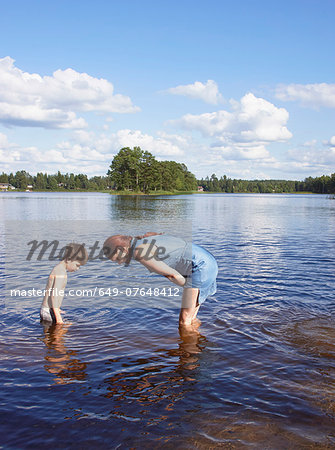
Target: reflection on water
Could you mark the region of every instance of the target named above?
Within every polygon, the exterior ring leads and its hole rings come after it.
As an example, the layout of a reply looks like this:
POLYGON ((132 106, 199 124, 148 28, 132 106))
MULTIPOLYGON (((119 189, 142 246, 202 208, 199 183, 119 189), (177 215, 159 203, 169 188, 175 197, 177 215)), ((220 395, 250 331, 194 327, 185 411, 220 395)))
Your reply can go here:
MULTIPOLYGON (((94 194, 17 194, 10 196, 0 195, 3 218, 18 221, 5 232, 16 242, 15 251, 19 258, 6 263, 5 286, 27 287, 32 281, 39 287, 44 287, 49 268, 42 260, 27 266, 19 240, 14 237, 24 229, 27 237, 36 231, 42 236, 53 231, 62 238, 73 229, 90 244, 113 232, 177 231, 181 234, 192 232, 194 241, 204 246, 215 255, 219 263, 218 292, 200 307, 201 327, 178 331, 178 304, 169 298, 85 297, 65 298, 63 306, 71 326, 42 326, 39 322, 40 298, 14 298, 1 296, 2 309, 3 342, 0 346, 1 393, 0 412, 4 417, 2 439, 9 448, 160 448, 335 448, 335 325, 334 321, 335 203, 321 196, 255 195, 203 195, 170 197, 123 197, 94 194)), ((68 288, 126 286, 127 278, 138 286, 160 285, 159 277, 137 276, 135 264, 126 269, 95 260, 89 263, 77 274, 68 278, 68 288)), ((0 261, 4 259, 4 245, 0 242, 0 261)))
POLYGON ((144 420, 148 425, 168 419, 167 411, 173 411, 176 403, 183 399, 190 389, 184 382, 191 381, 196 381, 196 373, 193 377, 191 373, 200 367, 200 353, 205 347, 206 339, 196 329, 180 330, 180 341, 177 349, 164 349, 160 348, 155 350, 155 356, 147 358, 130 358, 124 357, 109 359, 106 363, 106 372, 113 369, 116 364, 121 365, 121 371, 114 372, 112 376, 104 378, 101 388, 104 392, 103 397, 114 400, 113 409, 109 414, 128 420, 144 420), (162 410, 163 414, 158 417, 151 414, 154 405, 162 410))
POLYGON ((55 324, 43 324, 44 334, 43 342, 46 346, 47 350, 45 357, 45 363, 44 367, 47 372, 53 375, 54 384, 66 384, 75 381, 85 381, 87 376, 86 372, 87 364, 80 361, 77 356, 77 352, 66 348, 65 343, 65 336, 68 331, 68 326, 63 326, 55 324))
MULTIPOLYGON (((200 334, 197 327, 185 327, 179 328, 179 330, 181 341, 178 352, 180 356, 180 363, 179 368, 187 370, 193 370, 199 367, 199 354, 204 348, 206 338, 200 334)), ((188 375, 187 380, 196 380, 188 375)))
POLYGON ((159 219, 159 223, 163 219, 182 216, 187 217, 190 206, 186 199, 175 199, 172 201, 167 197, 142 196, 138 195, 133 196, 125 195, 116 195, 111 197, 110 208, 110 215, 112 219, 119 219, 123 220, 136 219, 149 219, 152 221, 159 219))
POLYGON ((130 195, 123 196, 113 195, 110 199, 108 210, 110 219, 114 229, 111 234, 128 234, 132 235, 143 234, 149 231, 161 232, 181 236, 192 241, 192 218, 193 204, 181 196, 176 198, 148 196, 128 196, 130 195))

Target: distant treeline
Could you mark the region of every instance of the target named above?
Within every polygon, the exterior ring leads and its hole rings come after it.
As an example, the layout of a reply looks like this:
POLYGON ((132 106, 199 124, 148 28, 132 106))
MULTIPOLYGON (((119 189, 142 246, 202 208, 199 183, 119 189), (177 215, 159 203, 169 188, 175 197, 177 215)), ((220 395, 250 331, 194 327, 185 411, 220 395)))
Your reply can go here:
POLYGON ((329 176, 314 177, 316 178, 309 177, 302 181, 272 180, 251 180, 231 179, 225 176, 218 178, 215 174, 204 179, 198 180, 198 184, 203 187, 204 191, 213 192, 225 192, 229 193, 238 192, 267 193, 303 192, 304 191, 316 193, 331 194, 335 194, 335 173, 329 176))
POLYGON ((0 176, 0 183, 8 183, 17 189, 22 190, 30 189, 35 190, 48 190, 55 191, 74 190, 97 191, 112 189, 120 191, 146 192, 163 191, 196 191, 198 185, 195 176, 189 171, 185 165, 172 161, 157 161, 151 153, 143 150, 139 147, 135 147, 131 149, 127 147, 121 149, 115 157, 114 157, 106 176, 96 176, 89 178, 84 174, 75 175, 72 173, 61 174, 59 170, 57 174, 49 175, 46 173, 37 173, 36 177, 23 170, 13 173, 7 174, 3 172, 0 176))
POLYGON ((172 192, 179 191, 196 191, 200 185, 203 190, 209 192, 225 192, 229 193, 240 192, 263 193, 308 192, 330 194, 335 194, 335 173, 329 176, 309 177, 302 181, 272 180, 250 180, 232 179, 224 175, 219 178, 214 174, 209 178, 197 180, 184 164, 173 161, 157 161, 151 153, 138 147, 131 148, 126 147, 121 149, 113 159, 106 176, 96 176, 89 178, 85 174, 59 173, 51 175, 39 172, 35 177, 23 170, 11 174, 1 173, 0 178, 0 183, 8 183, 17 189, 22 190, 30 189, 37 190, 66 191, 70 190, 99 191, 114 189, 120 191, 147 192, 164 191, 172 192))
POLYGON ((87 190, 98 191, 108 189, 110 182, 109 177, 97 176, 90 178, 83 174, 79 174, 75 175, 72 173, 61 174, 59 170, 57 174, 49 175, 46 173, 39 173, 35 176, 30 175, 30 174, 23 170, 15 173, 15 175, 12 173, 8 174, 2 173, 0 176, 0 183, 8 183, 17 189, 22 190, 26 190, 27 188, 35 190, 49 190, 53 191, 62 190, 87 190))

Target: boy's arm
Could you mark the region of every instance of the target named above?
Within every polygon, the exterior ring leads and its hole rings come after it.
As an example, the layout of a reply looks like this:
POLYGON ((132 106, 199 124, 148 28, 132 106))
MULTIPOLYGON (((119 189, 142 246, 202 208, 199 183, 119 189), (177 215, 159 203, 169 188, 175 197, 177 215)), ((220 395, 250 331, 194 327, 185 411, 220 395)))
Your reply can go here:
POLYGON ((55 315, 56 323, 60 324, 64 323, 61 316, 61 312, 60 308, 63 300, 64 295, 64 291, 66 283, 66 277, 62 275, 56 275, 55 274, 54 279, 53 287, 51 295, 51 303, 54 314, 55 315))
MULTIPOLYGON (((136 257, 136 249, 135 251, 135 259, 137 260, 147 268, 152 271, 167 278, 172 282, 177 285, 181 287, 185 284, 186 280, 178 271, 172 268, 162 261, 154 258, 155 251, 151 251, 150 253, 145 255, 145 257, 136 257)), ((145 247, 141 246, 143 249, 145 254, 145 247)))

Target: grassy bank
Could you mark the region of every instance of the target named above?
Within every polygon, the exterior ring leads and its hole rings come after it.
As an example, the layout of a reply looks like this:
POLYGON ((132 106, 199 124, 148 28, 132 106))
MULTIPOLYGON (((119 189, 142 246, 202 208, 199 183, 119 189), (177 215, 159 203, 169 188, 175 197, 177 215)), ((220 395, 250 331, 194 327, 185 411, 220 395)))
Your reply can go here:
POLYGON ((230 192, 214 191, 200 191, 194 193, 203 194, 265 194, 269 195, 276 194, 313 194, 313 192, 309 191, 303 191, 279 192, 260 192, 240 191, 230 192))

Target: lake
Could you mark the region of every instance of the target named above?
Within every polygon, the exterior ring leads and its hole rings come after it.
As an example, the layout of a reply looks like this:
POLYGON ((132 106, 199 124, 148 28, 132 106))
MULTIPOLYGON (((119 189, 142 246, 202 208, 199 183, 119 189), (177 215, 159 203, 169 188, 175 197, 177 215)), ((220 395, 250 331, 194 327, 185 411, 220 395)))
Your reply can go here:
POLYGON ((0 349, 1 395, 1 444, 6 448, 252 448, 335 448, 335 321, 334 317, 335 259, 335 201, 321 195, 233 194, 199 194, 186 196, 114 196, 96 193, 9 193, 0 193, 1 324, 3 337, 0 349), (166 295, 171 284, 162 277, 148 273, 138 262, 122 268, 98 257, 68 276, 67 293, 71 288, 75 295, 64 297, 65 320, 73 324, 62 326, 42 325, 39 319, 40 295, 12 295, 13 290, 44 289, 47 277, 56 262, 46 257, 27 260, 31 241, 83 242, 86 246, 101 245, 109 235, 120 233, 134 235, 148 231, 163 232, 188 238, 209 250, 219 262, 218 291, 201 306, 198 316, 202 323, 198 331, 178 334, 180 292, 166 295), (156 296, 149 291, 150 287, 160 290, 156 296), (143 287, 142 295, 134 292, 143 287))

